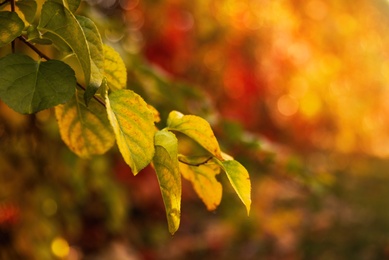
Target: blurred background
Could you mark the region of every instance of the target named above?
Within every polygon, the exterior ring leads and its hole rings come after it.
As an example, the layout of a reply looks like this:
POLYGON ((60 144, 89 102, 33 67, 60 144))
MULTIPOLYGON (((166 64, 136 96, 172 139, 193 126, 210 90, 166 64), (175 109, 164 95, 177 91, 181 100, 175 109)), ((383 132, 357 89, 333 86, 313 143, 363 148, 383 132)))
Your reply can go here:
POLYGON ((252 184, 252 208, 250 217, 225 178, 220 176, 224 188, 222 202, 215 212, 208 212, 187 181, 183 181, 183 193, 181 226, 174 236, 169 235, 162 198, 153 169, 147 168, 134 177, 115 147, 105 155, 86 160, 78 158, 61 141, 53 110, 46 110, 31 116, 19 115, 0 102, 0 259, 246 259, 389 259, 389 59, 389 2, 385 0, 338 1, 334 0, 201 0, 195 1, 173 0, 86 0, 78 12, 91 17, 98 25, 104 42, 114 47, 122 56, 128 70, 128 88, 137 92, 160 111, 163 123, 171 109, 201 116, 210 122, 223 150, 232 155, 248 169, 252 184))

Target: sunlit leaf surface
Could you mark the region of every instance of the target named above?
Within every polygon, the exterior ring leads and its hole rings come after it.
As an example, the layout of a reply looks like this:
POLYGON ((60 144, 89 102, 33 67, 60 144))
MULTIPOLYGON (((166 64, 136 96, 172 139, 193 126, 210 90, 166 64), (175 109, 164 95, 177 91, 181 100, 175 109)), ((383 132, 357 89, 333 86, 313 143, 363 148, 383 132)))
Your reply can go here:
MULTIPOLYGON (((215 210, 220 203, 222 198, 222 186, 220 182, 216 179, 216 175, 220 174, 220 168, 218 164, 212 163, 207 163, 199 165, 191 165, 184 163, 180 163, 180 170, 184 178, 190 181, 193 185, 194 189, 206 206, 209 211, 215 210)), ((188 163, 194 163, 193 161, 188 163)))
POLYGON ((57 106, 55 110, 61 136, 63 140, 70 149, 79 156, 86 158, 95 155, 104 153, 114 145, 115 141, 115 135, 109 123, 105 108, 94 99, 91 100, 88 106, 86 106, 83 100, 83 92, 77 91, 76 95, 70 101, 63 105, 57 106))
POLYGON ((24 23, 19 17, 16 13, 7 11, 1 11, 0 14, 0 24, 2 25, 0 28, 0 47, 1 47, 13 41, 16 37, 20 36, 24 27, 24 23))
POLYGON ((247 210, 247 214, 251 213, 250 212, 251 202, 251 186, 250 177, 245 167, 241 165, 238 161, 234 160, 229 160, 220 162, 232 186, 245 206, 247 210))
POLYGON ((154 114, 148 107, 147 103, 137 94, 130 90, 118 90, 113 92, 106 97, 106 101, 108 117, 114 130, 119 149, 125 161, 131 168, 134 174, 135 175, 152 161, 154 154, 154 135, 155 131, 154 120, 154 114))
POLYGON ((85 102, 88 103, 93 96, 101 85, 104 75, 104 57, 103 46, 101 38, 98 30, 96 26, 92 20, 83 16, 75 16, 80 25, 84 33, 89 48, 90 56, 91 68, 91 72, 89 84, 84 95, 85 102))
MULTIPOLYGON (((52 40, 54 44, 66 49, 60 51, 67 51, 68 46, 74 53, 79 61, 84 73, 85 81, 87 86, 89 85, 91 78, 91 58, 87 40, 82 28, 74 15, 69 10, 59 3, 51 1, 46 1, 42 7, 38 29, 43 32, 43 37, 52 40)), ((99 85, 100 87, 101 81, 99 85)))
POLYGON ((181 195, 181 178, 179 170, 177 155, 177 149, 178 143, 177 139, 173 133, 166 131, 160 131, 155 134, 155 154, 153 160, 153 164, 155 168, 157 175, 163 199, 165 206, 169 229, 170 234, 174 234, 177 230, 180 223, 181 195))
POLYGON ((120 89, 126 88, 127 78, 127 73, 125 65, 120 55, 111 47, 107 45, 103 45, 104 51, 104 74, 107 79, 108 85, 110 90, 114 91, 120 89))
POLYGON ((182 133, 186 135, 192 139, 199 144, 209 152, 217 158, 222 159, 221 151, 217 140, 208 122, 202 118, 197 116, 191 115, 184 115, 181 113, 176 111, 172 111, 169 115, 167 122, 167 126, 169 130, 177 131, 182 133))

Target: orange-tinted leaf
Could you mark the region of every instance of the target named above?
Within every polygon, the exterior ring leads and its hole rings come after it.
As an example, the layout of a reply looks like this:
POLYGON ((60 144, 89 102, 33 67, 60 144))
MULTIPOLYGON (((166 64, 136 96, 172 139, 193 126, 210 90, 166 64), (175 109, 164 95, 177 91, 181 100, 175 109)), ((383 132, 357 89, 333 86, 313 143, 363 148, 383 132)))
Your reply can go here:
POLYGON ((215 210, 220 203, 222 198, 222 186, 220 182, 216 179, 216 175, 220 173, 220 169, 219 165, 213 163, 209 163, 203 164, 196 166, 192 166, 184 163, 180 163, 180 170, 184 178, 191 182, 197 194, 207 207, 209 211, 215 210))

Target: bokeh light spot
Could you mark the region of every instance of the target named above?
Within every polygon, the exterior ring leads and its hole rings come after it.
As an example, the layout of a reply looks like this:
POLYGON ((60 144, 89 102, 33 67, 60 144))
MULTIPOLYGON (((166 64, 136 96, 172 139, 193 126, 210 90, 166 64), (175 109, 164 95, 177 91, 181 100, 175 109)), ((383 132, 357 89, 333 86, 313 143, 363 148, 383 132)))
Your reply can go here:
POLYGON ((304 115, 308 117, 312 117, 316 115, 319 111, 321 107, 321 100, 315 93, 309 92, 300 100, 300 110, 304 115))
POLYGON ((291 116, 295 114, 298 110, 299 106, 297 99, 290 95, 283 95, 278 99, 277 104, 278 111, 283 115, 286 116, 291 116))
POLYGON ((123 9, 128 11, 134 9, 137 5, 138 7, 139 1, 140 0, 119 0, 119 3, 120 5, 123 9))
POLYGON ((64 239, 61 237, 56 237, 52 242, 51 247, 53 254, 57 257, 62 258, 66 257, 69 253, 70 252, 70 248, 68 242, 64 239))

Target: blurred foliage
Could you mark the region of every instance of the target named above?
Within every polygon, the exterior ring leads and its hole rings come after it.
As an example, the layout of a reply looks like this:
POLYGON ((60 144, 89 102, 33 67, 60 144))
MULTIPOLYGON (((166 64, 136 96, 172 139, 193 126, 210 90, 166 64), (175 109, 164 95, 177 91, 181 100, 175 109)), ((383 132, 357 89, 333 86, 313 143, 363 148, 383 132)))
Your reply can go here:
MULTIPOLYGON (((104 156, 82 161, 74 155, 61 143, 51 109, 32 116, 21 116, 0 104, 0 259, 60 259, 64 249, 68 259, 96 259, 97 255, 104 259, 131 259, 129 255, 138 259, 389 259, 389 212, 386 199, 389 195, 388 156, 388 100, 389 66, 387 54, 389 24, 387 0, 334 1, 246 0, 193 1, 173 0, 89 0, 84 2, 82 11, 95 18, 105 41, 121 53, 128 69, 128 87, 140 94, 161 112, 161 122, 165 122, 170 110, 201 115, 211 123, 222 147, 246 166, 252 179, 252 213, 247 217, 231 187, 224 190, 222 202, 215 212, 208 212, 187 181, 183 181, 183 195, 181 228, 172 238, 167 231, 163 204, 155 175, 148 168, 134 177, 114 149, 104 156), (124 254, 117 243, 125 246, 128 252, 124 254)), ((219 179, 228 188, 226 178, 219 179)))

